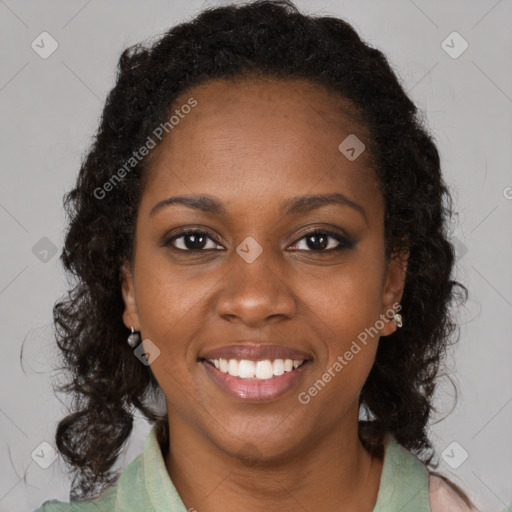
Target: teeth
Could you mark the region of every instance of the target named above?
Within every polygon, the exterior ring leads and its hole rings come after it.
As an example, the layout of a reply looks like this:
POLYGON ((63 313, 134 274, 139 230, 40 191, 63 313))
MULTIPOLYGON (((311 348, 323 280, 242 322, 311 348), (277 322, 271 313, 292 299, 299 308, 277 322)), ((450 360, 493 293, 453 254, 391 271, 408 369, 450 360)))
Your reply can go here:
POLYGON ((273 376, 273 366, 271 360, 266 360, 262 361, 258 361, 256 364, 256 369, 255 378, 260 379, 271 379, 273 376))
POLYGON ((277 359, 273 361, 273 374, 277 376, 282 375, 285 373, 284 365, 284 361, 281 359, 277 359))
POLYGON ((230 359, 228 363, 228 373, 232 376, 236 377, 239 376, 238 369, 239 364, 237 360, 233 359, 230 359))
MULTIPOLYGON (((228 369, 229 365, 228 366, 228 361, 224 359, 220 359, 218 360, 219 364, 219 370, 224 373, 228 373, 228 369)), ((212 360, 209 361, 212 362, 212 360)), ((213 361, 215 361, 214 359, 213 361)))
POLYGON ((304 360, 278 359, 272 361, 268 360, 254 361, 248 360, 224 359, 209 359, 208 361, 214 365, 217 369, 234 377, 238 377, 242 379, 252 379, 265 380, 270 379, 275 376, 279 376, 298 368, 304 363, 304 360))
POLYGON ((246 360, 242 360, 238 363, 238 367, 239 377, 244 378, 253 378, 256 370, 256 364, 252 361, 246 360))

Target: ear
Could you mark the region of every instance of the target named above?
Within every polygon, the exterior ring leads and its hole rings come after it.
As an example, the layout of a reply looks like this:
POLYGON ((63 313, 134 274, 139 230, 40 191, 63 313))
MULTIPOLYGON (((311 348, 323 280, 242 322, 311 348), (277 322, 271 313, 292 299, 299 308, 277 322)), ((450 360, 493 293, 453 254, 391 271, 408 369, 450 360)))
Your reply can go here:
POLYGON ((407 264, 409 253, 408 251, 401 251, 392 254, 388 263, 382 296, 382 308, 380 318, 384 322, 384 326, 379 331, 381 336, 386 336, 395 332, 397 328, 393 320, 394 313, 399 313, 399 305, 403 295, 404 288, 407 269, 407 264))
POLYGON ((121 266, 121 288, 124 305, 123 320, 125 326, 129 328, 133 327, 135 331, 140 331, 140 325, 135 295, 135 291, 133 273, 131 267, 127 262, 121 266))

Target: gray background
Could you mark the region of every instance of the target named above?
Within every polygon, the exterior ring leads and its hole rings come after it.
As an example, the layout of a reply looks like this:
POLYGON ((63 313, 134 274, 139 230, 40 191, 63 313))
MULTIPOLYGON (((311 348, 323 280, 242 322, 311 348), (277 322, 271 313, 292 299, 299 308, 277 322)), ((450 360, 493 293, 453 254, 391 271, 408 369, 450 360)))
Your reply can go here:
MULTIPOLYGON (((113 84, 118 55, 128 45, 157 34, 215 2, 191 1, 30 1, 0 0, 0 96, 1 180, 0 199, 1 253, 0 292, 2 357, 0 375, 0 511, 31 511, 50 497, 68 501, 69 484, 61 458, 43 470, 33 453, 49 453, 42 441, 53 445, 54 428, 65 412, 65 397, 52 395, 51 380, 57 377, 51 369, 56 357, 51 312, 54 301, 66 290, 66 280, 53 249, 61 250, 64 225, 61 197, 73 184, 84 153, 97 126, 104 99, 113 84), (48 59, 41 58, 30 46, 43 30, 49 32, 60 46, 48 59), (23 344, 23 367, 19 362, 23 344)), ((441 150, 444 173, 454 195, 458 215, 453 231, 458 248, 458 279, 469 287, 471 295, 466 307, 460 312, 461 340, 448 361, 448 370, 459 389, 459 403, 451 414, 454 392, 446 378, 437 394, 438 413, 431 432, 440 462, 439 470, 463 486, 484 510, 501 511, 512 504, 512 378, 510 370, 512 313, 511 232, 512 194, 512 103, 511 36, 512 6, 511 0, 451 1, 400 0, 386 1, 303 1, 296 4, 309 13, 334 14, 349 20, 366 40, 384 51, 415 103, 426 113, 428 124, 441 150), (470 46, 457 58, 452 58, 441 45, 451 32, 458 31, 470 46), (461 461, 466 450, 468 457, 456 470, 452 466, 461 461)), ((123 468, 141 452, 150 426, 138 418, 134 435, 115 468, 123 468)), ((452 53, 461 49, 461 40, 448 40, 452 53)))

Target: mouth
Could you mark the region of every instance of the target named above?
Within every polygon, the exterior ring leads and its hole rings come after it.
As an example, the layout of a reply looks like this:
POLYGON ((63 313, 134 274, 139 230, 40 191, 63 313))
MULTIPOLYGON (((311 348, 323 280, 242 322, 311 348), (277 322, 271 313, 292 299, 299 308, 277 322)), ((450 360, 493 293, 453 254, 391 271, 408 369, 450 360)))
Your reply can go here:
POLYGON ((271 401, 291 392, 300 383, 311 364, 313 360, 308 354, 291 348, 274 345, 245 345, 234 345, 211 351, 198 358, 198 362, 202 365, 206 374, 213 383, 222 390, 233 397, 252 402, 271 401))
POLYGON ((214 366, 220 372, 244 380, 268 380, 283 375, 288 372, 295 370, 304 364, 307 360, 278 359, 270 360, 263 360, 255 361, 244 359, 241 360, 233 359, 228 360, 220 358, 218 359, 204 359, 200 360, 214 366))

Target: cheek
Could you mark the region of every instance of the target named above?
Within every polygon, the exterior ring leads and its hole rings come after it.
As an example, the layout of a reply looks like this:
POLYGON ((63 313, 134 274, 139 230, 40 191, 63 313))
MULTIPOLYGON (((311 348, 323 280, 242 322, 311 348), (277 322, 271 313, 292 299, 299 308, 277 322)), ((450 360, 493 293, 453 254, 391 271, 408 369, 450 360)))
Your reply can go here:
POLYGON ((366 262, 357 255, 344 265, 333 267, 327 272, 305 273, 301 276, 298 294, 306 304, 306 310, 310 310, 326 327, 331 336, 341 341, 358 335, 362 330, 374 324, 379 317, 382 299, 381 285, 383 269, 378 261, 366 262))
POLYGON ((195 384, 191 377, 190 369, 195 363, 191 342, 197 334, 199 327, 200 290, 181 282, 178 272, 171 273, 166 266, 159 266, 155 258, 148 266, 141 257, 139 264, 139 273, 136 277, 136 293, 141 332, 144 338, 150 340, 159 350, 158 356, 151 363, 151 370, 167 398, 168 408, 172 403, 172 408, 180 408, 184 414, 189 406, 190 395, 198 392, 193 390, 195 384))
POLYGON ((206 273, 187 268, 174 265, 165 250, 160 248, 152 248, 151 241, 142 239, 136 257, 136 269, 135 280, 137 307, 142 324, 149 332, 155 327, 162 328, 175 326, 182 329, 187 316, 193 316, 197 308, 201 307, 201 297, 204 296, 207 284, 205 279, 206 273))
POLYGON ((379 294, 374 282, 359 279, 353 272, 349 277, 326 281, 321 292, 310 295, 310 307, 309 322, 312 322, 317 339, 316 353, 318 360, 317 370, 306 383, 302 391, 310 398, 319 397, 314 407, 318 407, 319 414, 326 402, 333 404, 328 411, 321 412, 334 420, 341 411, 345 411, 356 401, 373 365, 380 336, 372 329, 379 317, 379 294))
POLYGON ((305 310, 314 324, 316 333, 324 348, 318 352, 321 372, 331 371, 325 378, 355 389, 362 387, 373 364, 379 339, 377 322, 381 311, 381 286, 383 267, 377 259, 365 261, 363 257, 358 257, 341 266, 333 267, 328 276, 319 274, 310 279, 305 275, 302 281, 300 294, 305 300, 305 310), (337 377, 332 378, 333 372, 337 377))
POLYGON ((199 325, 197 319, 203 313, 200 309, 202 305, 201 298, 204 294, 205 287, 197 281, 184 280, 184 272, 172 271, 169 263, 166 259, 142 250, 137 256, 137 271, 135 277, 135 283, 137 308, 142 335, 157 345, 161 352, 160 356, 167 365, 172 359, 174 368, 179 368, 187 362, 188 344, 189 340, 193 338, 199 325))

